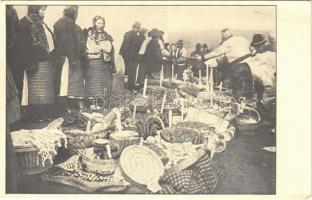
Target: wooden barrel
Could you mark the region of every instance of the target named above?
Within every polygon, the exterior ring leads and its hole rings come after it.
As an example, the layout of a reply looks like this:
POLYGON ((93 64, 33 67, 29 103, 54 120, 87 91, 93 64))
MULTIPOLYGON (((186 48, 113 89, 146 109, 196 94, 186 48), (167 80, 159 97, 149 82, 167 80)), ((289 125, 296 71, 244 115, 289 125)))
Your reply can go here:
POLYGON ((51 104, 55 102, 54 78, 54 69, 52 66, 51 62, 47 61, 43 61, 45 62, 40 62, 39 61, 37 70, 33 73, 28 73, 28 97, 29 103, 30 105, 47 104, 51 104))
POLYGON ((113 78, 111 70, 111 66, 110 63, 107 63, 102 60, 104 59, 91 59, 89 60, 88 61, 88 67, 86 71, 85 87, 86 97, 88 98, 92 98, 96 96, 103 95, 104 93, 104 88, 108 89, 107 90, 106 94, 108 98, 111 95, 113 86, 113 78))

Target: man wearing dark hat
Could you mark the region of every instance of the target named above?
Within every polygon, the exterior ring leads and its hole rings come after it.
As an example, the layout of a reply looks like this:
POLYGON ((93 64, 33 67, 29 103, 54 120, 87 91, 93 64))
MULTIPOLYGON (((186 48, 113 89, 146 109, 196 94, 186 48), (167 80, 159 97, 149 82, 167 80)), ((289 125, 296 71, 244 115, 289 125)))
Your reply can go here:
POLYGON ((187 58, 187 53, 184 47, 184 41, 180 39, 176 44, 176 48, 173 53, 174 71, 176 77, 180 80, 182 80, 183 76, 183 73, 187 66, 187 62, 186 64, 187 58))
POLYGON ((205 55, 209 53, 210 51, 210 50, 207 44, 205 42, 202 46, 202 53, 205 55))
POLYGON ((63 17, 58 20, 54 25, 54 32, 56 40, 59 42, 60 46, 58 46, 57 51, 61 56, 63 61, 57 69, 57 83, 60 88, 59 90, 60 96, 67 96, 66 107, 68 102, 72 102, 78 104, 80 111, 85 109, 83 101, 84 95, 83 71, 81 63, 81 59, 83 56, 83 49, 82 34, 80 26, 76 24, 76 20, 78 15, 78 6, 66 6, 63 12, 63 17))
POLYGON ((141 28, 141 24, 139 22, 135 22, 132 27, 132 30, 129 31, 124 34, 123 40, 119 53, 122 57, 124 61, 125 69, 125 77, 128 76, 128 89, 131 91, 135 89, 135 81, 138 62, 138 54, 140 50, 140 48, 143 42, 144 41, 140 39, 140 34, 139 32, 141 28))
POLYGON ((252 51, 252 55, 244 61, 250 66, 250 69, 255 79, 255 84, 258 95, 260 101, 264 95, 271 95, 269 96, 275 95, 276 67, 276 53, 272 51, 268 51, 266 48, 266 44, 267 42, 265 38, 262 34, 254 34, 252 40, 250 44, 252 51))
POLYGON ((252 40, 251 44, 250 45, 254 50, 255 52, 253 53, 263 53, 265 50, 267 41, 266 40, 262 34, 254 34, 252 40))

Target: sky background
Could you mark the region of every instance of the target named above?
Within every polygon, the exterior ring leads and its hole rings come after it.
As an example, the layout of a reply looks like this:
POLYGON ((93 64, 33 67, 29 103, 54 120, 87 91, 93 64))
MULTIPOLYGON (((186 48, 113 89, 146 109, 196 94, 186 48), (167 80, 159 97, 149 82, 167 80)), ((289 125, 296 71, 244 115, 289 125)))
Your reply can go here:
MULTIPOLYGON (((171 43, 175 42, 179 39, 183 39, 189 54, 197 42, 206 43, 212 48, 216 46, 220 39, 220 30, 227 28, 233 29, 233 34, 243 36, 250 40, 254 33, 265 33, 270 32, 275 35, 276 20, 275 19, 275 6, 80 6, 77 22, 83 29, 91 26, 93 17, 97 15, 103 16, 106 20, 106 31, 113 36, 115 47, 118 53, 122 40, 123 34, 131 29, 132 25, 135 21, 141 22, 142 26, 148 29, 157 28, 165 31, 165 40, 171 43)), ((53 29, 53 24, 62 16, 64 6, 48 6, 46 13, 45 20, 49 27, 53 29)), ((14 6, 16 9, 20 18, 27 14, 27 6, 14 6)), ((123 64, 119 56, 116 56, 118 66, 123 64)))

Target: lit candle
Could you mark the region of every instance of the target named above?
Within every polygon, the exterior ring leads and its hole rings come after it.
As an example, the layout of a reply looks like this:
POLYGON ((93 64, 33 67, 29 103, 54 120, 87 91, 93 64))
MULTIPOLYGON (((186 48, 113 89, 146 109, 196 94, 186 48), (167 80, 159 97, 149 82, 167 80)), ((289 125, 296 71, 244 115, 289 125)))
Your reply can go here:
POLYGON ((135 80, 135 84, 137 84, 138 75, 139 71, 139 64, 136 68, 136 73, 135 80))
POLYGON ((166 99, 166 94, 164 94, 161 108, 161 113, 163 113, 163 111, 166 99))
POLYGON ((147 79, 145 79, 144 84, 143 95, 145 98, 146 94, 147 84, 147 79))
POLYGON ((112 158, 111 149, 109 144, 107 144, 106 147, 108 158, 111 159, 112 158))
POLYGON ((137 107, 138 106, 134 105, 133 118, 134 120, 136 116, 136 111, 137 107))
POLYGON ((201 74, 202 76, 201 72, 201 68, 199 71, 199 85, 203 84, 201 82, 201 76, 202 78, 201 74))
POLYGON ((219 91, 222 92, 222 88, 223 82, 221 80, 219 87, 219 91))

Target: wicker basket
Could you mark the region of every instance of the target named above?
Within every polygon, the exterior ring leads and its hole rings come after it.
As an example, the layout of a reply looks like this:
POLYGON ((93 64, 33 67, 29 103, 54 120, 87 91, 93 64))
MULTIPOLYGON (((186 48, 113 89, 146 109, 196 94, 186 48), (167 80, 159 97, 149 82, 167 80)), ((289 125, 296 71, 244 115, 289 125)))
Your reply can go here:
POLYGON ((67 130, 62 132, 67 136, 68 140, 68 147, 67 149, 70 155, 76 155, 80 153, 85 149, 93 146, 93 142, 95 139, 102 138, 106 138, 108 134, 108 130, 102 130, 91 132, 86 132, 79 130, 67 130))
POLYGON ((253 135, 255 134, 254 130, 256 130, 260 125, 262 121, 261 117, 257 110, 254 109, 249 107, 245 107, 242 114, 237 115, 237 116, 234 120, 236 128, 238 129, 241 134, 246 135, 253 135), (252 117, 256 117, 256 122, 254 123, 243 123, 239 120, 245 115, 252 117))
POLYGON ((52 165, 48 159, 45 163, 45 166, 42 165, 42 160, 40 156, 38 155, 38 151, 36 147, 32 146, 25 146, 23 147, 14 147, 16 152, 18 165, 20 168, 22 174, 27 175, 36 174, 41 173, 49 169, 52 165))
POLYGON ((120 155, 125 148, 131 145, 138 144, 139 144, 140 140, 140 139, 139 135, 130 137, 117 137, 113 135, 115 134, 111 134, 109 139, 112 144, 118 147, 118 150, 117 155, 120 155))
POLYGON ((113 174, 117 167, 118 162, 116 160, 112 159, 106 159, 108 160, 100 159, 93 159, 87 156, 87 151, 93 151, 93 148, 88 148, 81 154, 82 156, 82 163, 86 165, 88 170, 89 171, 90 171, 102 174, 113 174))

